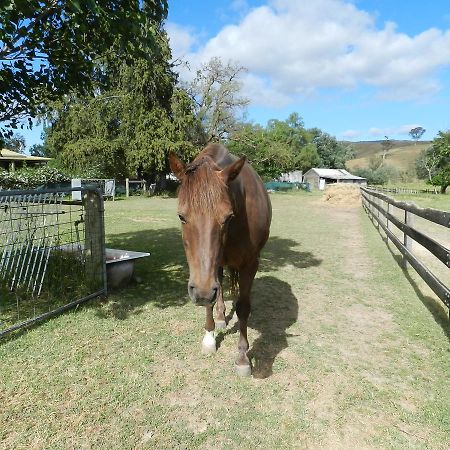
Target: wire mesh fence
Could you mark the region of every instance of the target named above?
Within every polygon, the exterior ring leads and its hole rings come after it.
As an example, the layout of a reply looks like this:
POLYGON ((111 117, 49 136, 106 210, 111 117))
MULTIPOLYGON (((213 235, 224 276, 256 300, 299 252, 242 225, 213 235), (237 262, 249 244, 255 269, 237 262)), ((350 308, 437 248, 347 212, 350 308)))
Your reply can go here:
POLYGON ((73 189, 16 191, 0 191, 0 336, 6 333, 57 313, 89 299, 106 293, 105 250, 103 197, 98 190, 80 187, 75 189, 82 192, 81 202, 69 201, 73 189))

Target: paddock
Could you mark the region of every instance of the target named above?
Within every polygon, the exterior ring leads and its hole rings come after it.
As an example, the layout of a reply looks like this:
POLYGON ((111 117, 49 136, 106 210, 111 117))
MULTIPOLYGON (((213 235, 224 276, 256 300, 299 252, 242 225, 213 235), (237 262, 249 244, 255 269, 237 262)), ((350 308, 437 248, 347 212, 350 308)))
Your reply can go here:
POLYGON ((360 205, 330 204, 321 200, 321 193, 294 192, 271 194, 274 221, 253 290, 253 310, 249 325, 250 357, 254 366, 253 378, 243 379, 236 376, 232 366, 235 356, 236 331, 234 317, 226 331, 218 336, 219 348, 216 354, 202 357, 199 343, 204 332, 199 324, 204 313, 189 302, 185 286, 188 276, 176 212, 176 199, 132 197, 105 203, 106 246, 152 253, 137 263, 135 269, 139 282, 111 295, 104 302, 94 301, 1 341, 0 436, 1 448, 244 448, 281 449, 304 448, 445 448, 450 439, 449 346, 448 310, 413 271, 404 272, 395 248, 388 247, 360 205))

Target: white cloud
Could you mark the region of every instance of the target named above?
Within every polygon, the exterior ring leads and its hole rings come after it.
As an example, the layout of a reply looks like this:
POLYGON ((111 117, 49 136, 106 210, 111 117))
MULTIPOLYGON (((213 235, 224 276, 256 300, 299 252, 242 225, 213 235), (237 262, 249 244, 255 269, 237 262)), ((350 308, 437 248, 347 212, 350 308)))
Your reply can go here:
POLYGON ((417 124, 407 124, 396 127, 382 128, 373 127, 369 129, 367 134, 375 137, 379 137, 404 135, 408 135, 411 130, 412 129, 421 125, 417 124))
MULTIPOLYGON (((217 35, 193 50, 196 39, 190 31, 168 23, 168 29, 175 57, 184 55, 194 69, 214 56, 219 56, 225 61, 232 60, 238 62, 249 70, 248 75, 244 78, 245 94, 250 97, 255 105, 284 105, 306 97, 323 89, 355 89, 362 86, 371 86, 380 98, 394 100, 419 100, 439 92, 440 84, 436 74, 439 69, 450 64, 450 30, 429 29, 415 36, 409 36, 398 31, 394 23, 387 23, 380 29, 376 27, 375 18, 346 0, 317 0, 306 2, 294 2, 287 0, 274 0, 266 5, 250 10, 238 24, 225 26, 217 35)), ((246 1, 234 1, 236 5, 244 5, 246 1)))
POLYGON ((170 41, 170 46, 172 50, 173 56, 176 59, 182 58, 186 58, 187 55, 192 52, 193 48, 198 42, 198 38, 192 29, 187 27, 184 27, 172 22, 168 22, 165 27, 169 37, 170 41))
POLYGON ((361 131, 357 130, 347 130, 343 132, 342 131, 341 135, 343 138, 348 139, 352 139, 357 138, 363 135, 363 134, 361 131))

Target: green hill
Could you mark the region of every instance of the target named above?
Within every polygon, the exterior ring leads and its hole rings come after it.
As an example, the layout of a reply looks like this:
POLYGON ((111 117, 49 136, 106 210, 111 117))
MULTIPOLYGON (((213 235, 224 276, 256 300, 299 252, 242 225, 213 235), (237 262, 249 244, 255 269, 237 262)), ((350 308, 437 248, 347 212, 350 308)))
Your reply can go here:
MULTIPOLYGON (((394 146, 389 151, 386 157, 386 165, 390 165, 396 168, 400 171, 415 171, 415 162, 421 151, 430 145, 430 141, 421 141, 417 143, 409 141, 392 140, 394 146)), ((346 144, 351 145, 355 151, 355 158, 351 160, 347 161, 347 166, 350 171, 355 168, 359 168, 368 167, 370 159, 375 156, 382 156, 382 141, 362 141, 360 142, 346 142, 346 144)))

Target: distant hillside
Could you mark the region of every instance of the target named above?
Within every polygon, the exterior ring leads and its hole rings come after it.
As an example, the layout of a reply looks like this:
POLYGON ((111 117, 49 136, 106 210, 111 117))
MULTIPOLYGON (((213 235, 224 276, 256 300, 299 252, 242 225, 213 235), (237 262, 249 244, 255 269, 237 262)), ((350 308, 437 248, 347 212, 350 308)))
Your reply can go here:
MULTIPOLYGON (((394 167, 401 171, 415 171, 415 162, 420 152, 431 144, 429 141, 420 141, 416 144, 412 141, 400 141, 393 140, 394 147, 388 151, 386 159, 386 164, 394 167)), ((382 156, 382 141, 362 141, 360 142, 345 142, 352 146, 355 151, 356 155, 355 159, 349 160, 347 164, 348 169, 351 170, 357 167, 368 167, 370 158, 374 156, 382 156)))

